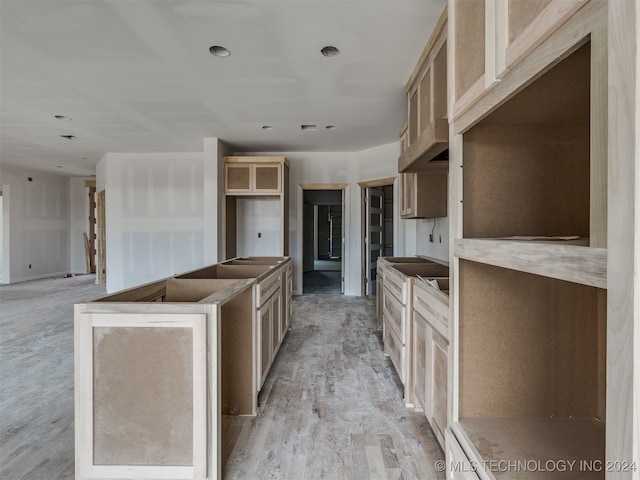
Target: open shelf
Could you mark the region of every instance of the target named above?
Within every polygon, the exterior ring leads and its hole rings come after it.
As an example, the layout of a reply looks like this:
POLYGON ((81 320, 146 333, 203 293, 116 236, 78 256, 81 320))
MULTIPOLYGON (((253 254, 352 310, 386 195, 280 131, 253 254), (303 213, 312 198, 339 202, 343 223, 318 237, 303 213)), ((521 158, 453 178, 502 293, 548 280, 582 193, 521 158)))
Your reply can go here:
POLYGON ((473 456, 480 459, 478 468, 490 478, 512 480, 535 478, 553 480, 599 480, 604 478, 605 423, 589 418, 554 418, 526 417, 524 418, 464 418, 452 426, 456 436, 467 449, 473 450, 473 456))
POLYGON ((456 257, 481 263, 515 270, 590 286, 606 289, 607 285, 607 250, 603 248, 584 248, 588 243, 588 239, 581 239, 574 241, 559 241, 555 242, 490 239, 457 239, 454 245, 456 257))
MULTIPOLYGON (((460 263, 459 384, 458 421, 467 433, 474 460, 517 460, 521 454, 530 459, 552 460, 558 456, 566 460, 603 460, 606 383, 606 289, 590 286, 463 259, 460 263)), ((514 476, 512 471, 501 478, 604 478, 583 476, 514 476)), ((565 249, 598 250, 566 245, 565 249)), ((529 248, 531 244, 526 242, 519 245, 529 248)), ((474 240, 493 244, 492 240, 474 240)))
POLYGON ((521 91, 463 134, 463 237, 468 238, 490 238, 523 235, 590 237, 590 210, 602 206, 590 204, 590 44, 586 43, 565 59, 521 91))

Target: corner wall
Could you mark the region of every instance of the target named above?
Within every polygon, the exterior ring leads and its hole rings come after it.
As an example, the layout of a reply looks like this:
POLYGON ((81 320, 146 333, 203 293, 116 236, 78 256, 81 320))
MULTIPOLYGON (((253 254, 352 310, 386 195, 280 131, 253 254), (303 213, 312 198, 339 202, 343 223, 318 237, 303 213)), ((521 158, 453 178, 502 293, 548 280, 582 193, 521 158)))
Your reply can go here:
POLYGON ((141 154, 108 154, 99 162, 97 171, 103 173, 98 186, 104 186, 105 192, 107 293, 113 292, 200 267, 204 264, 204 244, 205 226, 203 153, 145 153, 141 154))

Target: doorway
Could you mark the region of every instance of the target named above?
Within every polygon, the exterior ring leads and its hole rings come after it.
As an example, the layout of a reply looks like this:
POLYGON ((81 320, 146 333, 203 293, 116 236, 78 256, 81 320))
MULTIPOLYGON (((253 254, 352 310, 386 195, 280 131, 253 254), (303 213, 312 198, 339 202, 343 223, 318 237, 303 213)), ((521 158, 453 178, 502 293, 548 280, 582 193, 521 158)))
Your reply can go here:
POLYGON ((302 248, 303 258, 302 264, 303 282, 302 288, 304 294, 340 294, 344 292, 344 188, 318 188, 303 188, 302 248))
POLYGON ((361 241, 362 251, 361 257, 362 283, 361 295, 375 295, 377 286, 376 276, 377 266, 377 258, 394 255, 394 242, 396 226, 394 213, 395 209, 394 200, 394 187, 395 177, 381 179, 359 183, 361 190, 361 213, 362 223, 361 227, 362 237, 361 241))

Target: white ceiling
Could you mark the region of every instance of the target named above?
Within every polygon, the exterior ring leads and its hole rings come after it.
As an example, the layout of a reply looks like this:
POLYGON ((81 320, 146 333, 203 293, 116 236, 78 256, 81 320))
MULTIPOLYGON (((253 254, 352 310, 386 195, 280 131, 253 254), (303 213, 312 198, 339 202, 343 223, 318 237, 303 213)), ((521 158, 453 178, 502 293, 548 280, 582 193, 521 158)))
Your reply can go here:
POLYGON ((96 164, 106 152, 202 152, 204 137, 219 137, 243 151, 355 151, 395 141, 406 114, 405 84, 447 0, 235 0, 231 1, 137 0, 0 0, 0 164, 66 175, 94 175, 96 164), (217 58, 208 53, 211 45, 223 45, 232 52, 228 58, 217 58), (330 59, 319 54, 321 47, 334 44, 342 53, 330 59), (317 131, 301 131, 300 124, 317 124, 317 131), (56 120, 55 115, 69 116, 71 121, 56 120), (59 135, 76 135, 73 141, 59 135), (263 130, 262 125, 272 125, 272 130, 263 130))

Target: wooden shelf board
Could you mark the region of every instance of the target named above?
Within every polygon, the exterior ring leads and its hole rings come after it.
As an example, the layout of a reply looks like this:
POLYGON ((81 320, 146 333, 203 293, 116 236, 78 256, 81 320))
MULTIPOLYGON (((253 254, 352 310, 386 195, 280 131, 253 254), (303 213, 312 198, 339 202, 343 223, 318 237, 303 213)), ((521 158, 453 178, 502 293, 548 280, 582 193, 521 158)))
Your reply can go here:
POLYGON ((404 153, 402 153, 398 160, 398 171, 402 173, 411 172, 420 172, 429 167, 431 160, 444 151, 448 149, 449 135, 449 125, 447 119, 437 119, 428 126, 411 144, 404 153))
POLYGON ((516 418, 463 418, 453 425, 453 429, 462 446, 476 463, 482 478, 511 480, 530 479, 568 480, 573 479, 587 480, 604 478, 605 424, 595 419, 588 418, 546 417, 518 417, 516 418), (589 471, 589 466, 595 467, 593 471, 589 471), (567 471, 559 471, 565 466, 567 471))
POLYGON ((603 289, 607 289, 607 249, 573 245, 561 242, 520 241, 514 240, 486 239, 465 239, 455 239, 454 246, 455 257, 477 262, 562 280, 603 289))

